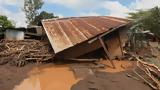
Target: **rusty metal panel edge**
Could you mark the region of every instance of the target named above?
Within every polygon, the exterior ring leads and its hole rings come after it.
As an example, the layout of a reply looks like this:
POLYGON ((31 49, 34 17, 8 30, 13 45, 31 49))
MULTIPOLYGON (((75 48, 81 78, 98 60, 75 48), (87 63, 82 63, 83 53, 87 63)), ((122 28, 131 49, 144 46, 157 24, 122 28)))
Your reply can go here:
POLYGON ((61 51, 55 49, 54 47, 55 47, 53 43, 52 42, 52 38, 49 34, 49 33, 44 26, 45 26, 44 23, 45 21, 43 19, 42 24, 48 38, 53 50, 54 50, 54 53, 57 53, 61 51))

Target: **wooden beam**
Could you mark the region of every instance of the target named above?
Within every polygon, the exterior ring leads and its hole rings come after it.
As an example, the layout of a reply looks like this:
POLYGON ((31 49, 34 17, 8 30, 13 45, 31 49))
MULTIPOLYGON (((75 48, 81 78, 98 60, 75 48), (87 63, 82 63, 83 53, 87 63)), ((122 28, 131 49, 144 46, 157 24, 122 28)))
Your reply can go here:
POLYGON ((112 57, 108 51, 104 43, 104 42, 100 36, 99 39, 99 40, 105 52, 110 60, 112 59, 112 57))
POLYGON ((79 61, 99 61, 99 59, 83 59, 71 58, 67 58, 66 60, 79 61))
POLYGON ((102 37, 98 37, 101 44, 106 54, 105 57, 105 58, 109 57, 108 58, 111 63, 113 67, 114 69, 115 67, 115 66, 112 60, 113 58, 111 54, 109 53, 103 40, 102 37), (106 57, 106 55, 107 55, 107 56, 106 57))

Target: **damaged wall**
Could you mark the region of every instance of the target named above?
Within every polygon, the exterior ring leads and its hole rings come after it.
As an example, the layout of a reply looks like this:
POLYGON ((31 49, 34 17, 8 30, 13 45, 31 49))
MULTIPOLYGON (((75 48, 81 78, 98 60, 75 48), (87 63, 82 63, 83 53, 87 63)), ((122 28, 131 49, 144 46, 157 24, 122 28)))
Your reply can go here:
MULTIPOLYGON (((128 40, 127 35, 127 30, 129 30, 125 27, 121 28, 120 28, 106 35, 105 35, 103 39, 107 48, 109 53, 110 53, 113 58, 114 59, 118 57, 119 58, 123 56, 123 50, 121 46, 124 45, 125 45, 126 40, 128 40)), ((75 46, 65 50, 61 52, 56 55, 58 59, 59 58, 74 58, 78 57, 82 55, 84 55, 90 52, 92 52, 100 48, 102 48, 102 46, 98 38, 96 40, 96 37, 94 42, 90 43, 89 42, 93 40, 94 40, 94 39, 89 40, 83 43, 81 43, 75 46)))
POLYGON ((125 42, 127 42, 129 38, 128 35, 128 30, 130 26, 131 25, 128 25, 119 29, 119 34, 122 46, 123 48, 125 46, 125 42))
POLYGON ((115 31, 105 36, 104 43, 105 41, 106 47, 107 47, 109 52, 113 58, 120 57, 122 56, 121 45, 119 36, 119 32, 118 34, 119 31, 115 31))

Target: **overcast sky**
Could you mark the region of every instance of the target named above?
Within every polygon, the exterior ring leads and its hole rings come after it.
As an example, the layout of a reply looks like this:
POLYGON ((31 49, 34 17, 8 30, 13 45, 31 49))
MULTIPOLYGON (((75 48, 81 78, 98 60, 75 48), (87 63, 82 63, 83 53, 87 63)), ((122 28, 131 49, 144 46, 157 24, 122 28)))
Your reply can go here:
MULTIPOLYGON (((44 4, 41 10, 43 10, 54 13, 54 14, 60 16, 60 17, 64 17, 83 16, 96 16, 103 15, 112 16, 121 17, 125 18, 129 12, 134 12, 135 10, 142 9, 148 9, 156 6, 160 6, 160 0, 44 0, 45 3, 44 4)), ((23 4, 24 0, 0 0, 0 15, 6 15, 10 18, 8 19, 15 21, 17 27, 22 26, 26 26, 25 20, 25 15, 23 11, 22 12, 23 4)))

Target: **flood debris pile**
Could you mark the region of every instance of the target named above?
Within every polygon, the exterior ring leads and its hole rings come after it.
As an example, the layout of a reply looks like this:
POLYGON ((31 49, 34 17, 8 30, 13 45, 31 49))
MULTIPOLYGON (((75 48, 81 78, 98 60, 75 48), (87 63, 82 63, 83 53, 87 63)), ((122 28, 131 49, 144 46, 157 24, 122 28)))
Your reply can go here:
POLYGON ((129 58, 133 58, 132 59, 137 61, 137 65, 136 63, 137 68, 132 71, 137 75, 142 79, 143 79, 143 81, 155 90, 160 90, 160 55, 159 57, 160 53, 160 46, 158 42, 154 42, 150 41, 146 42, 147 41, 142 41, 141 43, 137 43, 142 45, 139 46, 140 45, 135 46, 136 50, 135 48, 133 52, 132 50, 132 54, 131 51, 128 51, 128 53, 132 56, 129 58), (141 48, 139 47, 141 46, 141 48))
POLYGON ((2 40, 0 44, 0 64, 3 65, 1 64, 6 64, 8 63, 12 65, 18 66, 20 67, 25 65, 30 62, 44 62, 52 59, 54 56, 52 49, 50 47, 48 42, 44 41, 35 40, 31 39, 33 40, 29 40, 25 39, 27 40, 17 41, 12 41, 2 40))
POLYGON ((144 61, 136 57, 135 57, 137 60, 137 69, 134 69, 133 72, 137 75, 147 84, 155 90, 160 90, 160 70, 158 66, 157 68, 157 66, 153 64, 149 64, 148 62, 144 62, 144 61))
POLYGON ((137 67, 133 69, 133 72, 138 76, 147 84, 155 90, 160 90, 160 42, 159 44, 160 39, 155 35, 149 31, 145 31, 141 30, 142 31, 138 31, 130 33, 129 38, 129 42, 127 42, 127 44, 125 48, 127 57, 128 57, 127 59, 131 60, 135 60, 137 61, 136 66, 137 67))
POLYGON ((139 57, 141 56, 133 56, 134 60, 136 60, 136 66, 133 70, 133 72, 147 84, 151 87, 152 87, 152 89, 156 90, 160 90, 160 69, 156 64, 149 62, 151 61, 144 60, 146 59, 139 57))

